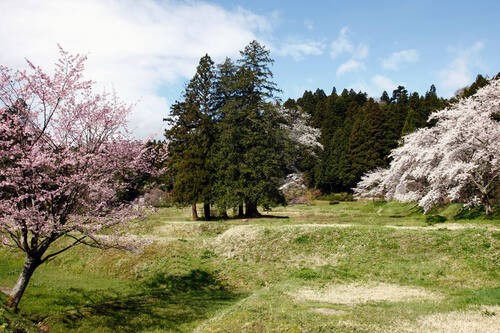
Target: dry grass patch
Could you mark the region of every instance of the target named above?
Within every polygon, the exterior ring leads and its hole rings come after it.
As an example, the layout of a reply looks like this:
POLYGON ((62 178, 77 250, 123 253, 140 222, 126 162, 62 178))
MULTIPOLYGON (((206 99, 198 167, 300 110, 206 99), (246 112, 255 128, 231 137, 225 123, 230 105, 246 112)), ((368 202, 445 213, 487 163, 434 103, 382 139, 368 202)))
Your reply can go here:
POLYGON ((178 237, 176 238, 185 237, 192 237, 199 236, 202 232, 200 228, 200 222, 170 222, 156 228, 154 232, 155 235, 161 237, 178 237))
POLYGON ((5 287, 0 286, 0 292, 6 295, 9 295, 11 291, 11 288, 5 287))
POLYGON ((413 300, 437 300, 441 298, 440 296, 421 288, 401 286, 397 285, 380 283, 373 285, 350 284, 342 285, 333 285, 319 289, 305 288, 301 289, 290 295, 298 301, 313 301, 337 304, 351 305, 372 302, 377 302, 384 301, 393 302, 413 300))
MULTIPOLYGON (((269 226, 241 225, 232 227, 205 244, 214 249, 215 252, 229 259, 244 258, 252 258, 256 260, 267 260, 275 262, 285 263, 289 267, 297 268, 304 267, 319 267, 327 265, 334 265, 338 263, 339 259, 344 254, 332 253, 325 254, 313 253, 301 253, 290 251, 288 244, 305 232, 307 233, 312 231, 326 228, 337 227, 337 225, 325 225, 308 224, 302 225, 269 226), (273 237, 268 240, 266 238, 271 231, 273 237)), ((339 225, 339 227, 347 227, 344 225, 339 225)))
POLYGON ((478 310, 464 311, 458 311, 447 313, 439 313, 420 317, 414 325, 409 325, 405 329, 406 332, 421 332, 450 333, 495 333, 500 332, 500 306, 496 306, 494 307, 484 307, 478 310))
POLYGON ((215 238, 215 239, 211 244, 216 250, 220 254, 228 258, 233 258, 246 251, 249 245, 257 240, 259 236, 260 228, 256 226, 250 225, 238 225, 227 230, 215 238))
POLYGON ((200 237, 213 236, 221 233, 227 229, 227 225, 221 223, 215 222, 185 222, 179 221, 177 222, 168 222, 161 225, 155 228, 152 234, 154 236, 157 238, 172 239, 192 239, 200 237))

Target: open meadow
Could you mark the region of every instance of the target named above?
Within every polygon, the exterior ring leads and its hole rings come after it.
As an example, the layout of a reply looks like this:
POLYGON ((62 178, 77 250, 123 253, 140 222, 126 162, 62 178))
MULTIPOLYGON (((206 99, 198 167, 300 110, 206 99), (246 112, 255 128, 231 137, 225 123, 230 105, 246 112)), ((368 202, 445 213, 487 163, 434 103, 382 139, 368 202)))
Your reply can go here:
MULTIPOLYGON (((41 266, 34 276, 20 305, 20 315, 0 307, 0 331, 12 332, 15 328, 46 332, 430 332, 497 332, 500 327, 500 296, 499 259, 500 221, 496 219, 454 219, 460 206, 452 205, 436 213, 447 218, 446 222, 433 224, 412 205, 389 202, 342 202, 332 205, 325 201, 318 201, 313 205, 280 207, 257 219, 231 219, 223 221, 190 222, 189 209, 162 208, 144 220, 131 223, 131 232, 154 242, 139 253, 78 247, 41 266)), ((0 286, 4 292, 14 284, 24 257, 3 247, 0 251, 0 286)), ((6 297, 0 293, 3 304, 6 297)))
POLYGON ((500 333, 500 44, 498 21, 500 1, 301 1, 153 0, 131 1, 103 0, 0 0, 0 190, 0 333, 90 333, 193 332, 264 333, 395 332, 500 333))

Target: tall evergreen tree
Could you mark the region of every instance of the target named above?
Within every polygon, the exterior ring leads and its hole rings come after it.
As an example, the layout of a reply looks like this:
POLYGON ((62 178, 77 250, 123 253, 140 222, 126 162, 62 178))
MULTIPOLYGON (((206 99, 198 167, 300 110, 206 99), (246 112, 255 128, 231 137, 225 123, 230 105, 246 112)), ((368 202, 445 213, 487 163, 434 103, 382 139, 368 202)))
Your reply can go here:
POLYGON ((282 201, 283 197, 278 189, 279 182, 284 176, 284 164, 283 151, 285 136, 280 125, 283 121, 280 117, 279 110, 275 104, 275 94, 278 90, 272 79, 273 75, 269 67, 273 62, 269 55, 269 51, 257 42, 253 41, 242 51, 234 77, 225 77, 226 82, 231 82, 231 92, 221 109, 220 134, 217 147, 217 157, 218 169, 216 190, 218 203, 225 207, 233 207, 245 205, 245 215, 250 217, 258 215, 257 205, 265 205, 282 201))
POLYGON ((184 101, 173 104, 170 117, 166 119, 171 127, 165 133, 169 146, 170 157, 169 166, 174 179, 173 190, 173 200, 180 205, 192 205, 192 218, 197 220, 196 202, 204 202, 204 219, 210 219, 210 205, 213 195, 213 175, 211 162, 214 142, 216 137, 214 120, 217 104, 215 80, 216 76, 214 63, 207 54, 201 58, 195 74, 186 87, 184 94, 184 101))

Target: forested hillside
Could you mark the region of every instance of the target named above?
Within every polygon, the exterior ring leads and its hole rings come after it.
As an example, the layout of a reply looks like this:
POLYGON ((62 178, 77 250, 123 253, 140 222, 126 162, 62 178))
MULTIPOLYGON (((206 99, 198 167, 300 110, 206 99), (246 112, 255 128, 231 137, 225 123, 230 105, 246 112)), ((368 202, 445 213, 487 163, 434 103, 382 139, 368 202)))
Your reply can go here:
POLYGON ((413 131, 418 128, 431 125, 426 122, 431 112, 444 107, 447 101, 437 96, 436 89, 433 84, 423 97, 416 92, 410 93, 405 87, 400 86, 390 95, 385 91, 380 98, 376 100, 365 93, 344 89, 340 94, 334 89, 328 96, 323 90, 318 89, 314 92, 306 91, 301 98, 296 100, 289 99, 284 103, 285 107, 300 109, 311 115, 312 126, 321 129, 321 142, 324 148, 316 160, 302 166, 307 174, 310 186, 318 187, 324 192, 346 191, 354 187, 364 173, 377 167, 383 167, 389 164, 388 155, 390 150, 398 146, 398 142, 403 135, 413 131))
POLYGON ((430 114, 461 98, 468 97, 489 81, 480 74, 472 85, 459 90, 452 100, 440 98, 433 84, 423 96, 400 85, 390 93, 385 91, 378 99, 364 93, 345 89, 338 93, 335 87, 328 96, 322 89, 307 91, 297 100, 289 99, 283 103, 277 96, 280 91, 273 79, 271 68, 273 61, 268 50, 254 40, 240 52, 241 57, 235 61, 228 58, 221 64, 215 64, 208 54, 201 58, 195 74, 187 84, 181 99, 172 106, 165 135, 170 154, 168 168, 173 201, 182 206, 191 205, 193 219, 197 219, 196 203, 204 202, 204 219, 210 219, 212 205, 219 209, 218 214, 225 216, 227 209, 235 209, 238 215, 258 216, 257 206, 266 206, 285 203, 279 188, 288 173, 303 173, 307 188, 319 189, 323 194, 335 192, 351 191, 367 171, 387 167, 390 162, 389 152, 400 145, 402 137, 420 128, 434 126, 428 119, 430 114))

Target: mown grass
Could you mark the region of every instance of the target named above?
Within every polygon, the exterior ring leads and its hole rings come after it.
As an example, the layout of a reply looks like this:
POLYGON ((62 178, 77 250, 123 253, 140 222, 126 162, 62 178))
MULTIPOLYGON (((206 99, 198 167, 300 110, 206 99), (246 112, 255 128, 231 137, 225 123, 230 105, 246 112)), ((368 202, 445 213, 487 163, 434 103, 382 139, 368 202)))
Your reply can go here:
MULTIPOLYGON (((134 222, 130 229, 135 233, 152 237, 156 241, 138 254, 128 253, 115 250, 101 251, 89 248, 76 248, 37 270, 20 305, 21 313, 15 314, 3 309, 0 317, 9 320, 24 329, 46 326, 52 332, 304 332, 353 332, 394 331, 400 323, 412 323, 419 317, 434 313, 471 309, 486 305, 500 305, 499 251, 500 221, 482 218, 453 220, 459 208, 454 205, 433 213, 447 217, 446 223, 429 226, 419 209, 410 204, 370 202, 342 202, 332 205, 324 200, 309 206, 279 207, 261 219, 232 219, 225 221, 189 222, 189 209, 164 208, 143 221, 134 222), (364 284, 381 283, 423 288, 441 296, 439 300, 387 301, 344 305, 333 302, 298 301, 290 295, 304 287, 321 289, 326 286, 351 283, 364 284), (335 310, 334 314, 317 313, 317 308, 335 310)), ((22 255, 0 248, 0 286, 13 286, 22 263, 22 255)))

